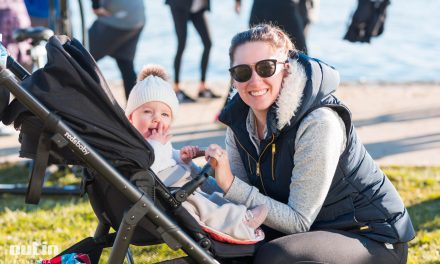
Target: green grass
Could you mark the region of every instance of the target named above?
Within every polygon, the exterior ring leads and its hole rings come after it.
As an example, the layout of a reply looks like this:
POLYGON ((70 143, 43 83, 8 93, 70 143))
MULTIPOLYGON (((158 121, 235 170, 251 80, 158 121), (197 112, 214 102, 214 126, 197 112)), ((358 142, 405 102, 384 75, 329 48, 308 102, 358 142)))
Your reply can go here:
MULTIPOLYGON (((0 197, 0 264, 7 263, 35 263, 39 260, 51 257, 55 254, 43 254, 53 252, 55 247, 61 252, 82 239, 93 235, 98 223, 87 198, 74 197, 70 198, 53 196, 43 197, 38 205, 26 205, 23 196, 5 194, 0 197), (37 244, 36 251, 32 246, 37 244), (16 253, 19 247, 20 254, 16 253)), ((184 255, 182 251, 173 251, 165 245, 156 245, 158 246, 142 247, 131 246, 136 263, 151 263, 184 255)), ((0 183, 27 183, 29 171, 26 165, 0 164, 0 183)), ((45 186, 79 185, 80 180, 66 169, 52 174, 46 180, 45 186)), ((110 250, 106 249, 103 253, 100 263, 106 263, 109 256, 110 250)))
POLYGON ((416 237, 409 244, 409 256, 408 263, 440 263, 440 167, 385 167, 384 170, 388 176, 394 183, 408 209, 412 222, 417 233, 416 237))
MULTIPOLYGON (((55 245, 60 251, 66 248, 85 237, 93 235, 97 222, 96 218, 86 198, 42 197, 39 206, 25 205, 23 196, 3 195, 0 200, 0 263, 33 263, 39 259, 48 258, 52 255, 22 255, 16 256, 10 252, 11 248, 16 249, 16 245, 30 246, 36 244, 40 253, 46 248, 51 250, 55 245)), ((383 169, 396 186, 410 213, 417 235, 410 243, 408 263, 440 263, 440 167, 384 167, 383 169)), ((169 249, 164 245, 146 247, 132 247, 136 263, 150 263, 161 260, 174 258, 183 254, 180 250, 176 252, 169 249)), ((26 167, 3 163, 0 167, 0 183, 26 183, 29 173, 26 167)), ((66 171, 49 178, 47 183, 53 186, 61 184, 78 184, 79 179, 66 171)), ((103 252, 102 263, 107 263, 109 251, 103 252)), ((36 253, 31 249, 28 253, 36 253)))

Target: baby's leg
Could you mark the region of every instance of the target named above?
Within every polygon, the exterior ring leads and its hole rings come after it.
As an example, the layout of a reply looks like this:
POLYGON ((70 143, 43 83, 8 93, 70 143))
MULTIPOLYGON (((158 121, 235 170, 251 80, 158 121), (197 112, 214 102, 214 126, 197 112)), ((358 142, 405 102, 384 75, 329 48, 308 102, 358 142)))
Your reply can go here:
POLYGON ((249 210, 247 210, 244 221, 246 225, 254 229, 258 228, 264 221, 266 219, 268 212, 268 208, 265 204, 261 204, 249 210))

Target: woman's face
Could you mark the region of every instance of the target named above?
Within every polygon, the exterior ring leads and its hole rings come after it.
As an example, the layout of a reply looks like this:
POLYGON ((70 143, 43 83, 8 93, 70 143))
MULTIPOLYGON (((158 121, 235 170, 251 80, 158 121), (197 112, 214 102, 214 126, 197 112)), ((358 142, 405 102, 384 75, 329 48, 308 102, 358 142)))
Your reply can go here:
POLYGON ((251 65, 252 70, 252 74, 249 80, 244 82, 239 82, 233 79, 233 84, 236 88, 242 100, 255 112, 267 112, 269 108, 276 100, 279 94, 284 76, 286 64, 282 63, 276 64, 276 71, 272 76, 265 78, 258 75, 255 69, 255 63, 256 63, 262 60, 275 59, 279 62, 285 62, 286 58, 286 55, 282 56, 281 52, 277 52, 272 46, 265 42, 260 41, 258 42, 249 42, 242 44, 235 49, 234 56, 233 67, 237 65, 244 64, 251 65))

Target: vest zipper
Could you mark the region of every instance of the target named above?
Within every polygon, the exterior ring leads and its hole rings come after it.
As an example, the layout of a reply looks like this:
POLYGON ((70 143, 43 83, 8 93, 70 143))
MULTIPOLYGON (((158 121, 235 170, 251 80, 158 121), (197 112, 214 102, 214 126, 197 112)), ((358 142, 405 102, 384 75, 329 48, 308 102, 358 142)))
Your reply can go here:
POLYGON ((272 180, 275 181, 274 166, 274 162, 276 150, 276 145, 274 142, 272 145, 272 180))
MULTIPOLYGON (((248 160, 249 162, 249 157, 253 159, 256 163, 257 161, 244 147, 240 142, 236 136, 234 134, 234 137, 236 141, 240 146, 248 155, 248 160)), ((249 167, 252 172, 251 166, 249 166, 249 167)))
MULTIPOLYGON (((256 166, 257 173, 257 177, 261 178, 260 179, 261 184, 264 191, 267 196, 267 193, 262 179, 262 175, 260 169, 260 163, 261 157, 262 157, 264 153, 273 142, 274 140, 275 139, 273 134, 272 133, 272 138, 271 142, 268 143, 259 156, 258 159, 256 166)), ((273 163, 272 166, 273 168, 273 163)), ((272 170, 273 172, 273 169, 272 170)))
MULTIPOLYGON (((261 155, 259 156, 258 161, 253 157, 252 156, 240 142, 236 136, 234 135, 236 141, 240 146, 248 155, 248 157, 251 157, 256 163, 256 174, 257 178, 260 178, 260 180, 263 190, 266 196, 267 195, 266 188, 265 190, 264 184, 262 180, 262 177, 260 177, 260 167, 259 163, 261 156, 261 155)), ((252 172, 251 166, 249 166, 249 167, 252 172)), ((264 148, 267 149, 267 148, 268 147, 264 148)), ((264 151, 263 152, 264 154, 264 151)))
POLYGON ((251 173, 252 175, 253 171, 251 167, 250 159, 250 155, 248 153, 247 159, 248 157, 248 165, 251 173))
MULTIPOLYGON (((258 172, 257 176, 260 176, 261 175, 260 170, 260 160, 264 153, 267 149, 272 144, 274 140, 274 136, 272 133, 272 139, 266 146, 261 153, 258 158, 257 165, 257 172, 258 172)), ((272 150, 273 152, 273 148, 272 146, 272 150)))

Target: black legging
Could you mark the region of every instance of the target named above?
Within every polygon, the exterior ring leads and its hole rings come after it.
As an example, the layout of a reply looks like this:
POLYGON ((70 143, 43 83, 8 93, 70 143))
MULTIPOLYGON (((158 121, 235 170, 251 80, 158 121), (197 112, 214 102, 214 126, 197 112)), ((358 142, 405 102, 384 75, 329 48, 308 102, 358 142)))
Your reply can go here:
POLYGON ((344 231, 311 231, 289 235, 273 240, 261 246, 258 250, 254 258, 254 264, 267 263, 275 264, 294 263, 336 263, 347 264, 354 263, 358 264, 367 263, 383 263, 389 264, 406 263, 408 251, 408 243, 397 243, 393 245, 393 249, 389 249, 383 244, 360 235, 344 231))
POLYGON ((117 65, 120 71, 122 76, 123 82, 126 98, 128 98, 130 92, 136 83, 136 75, 134 67, 134 64, 132 60, 120 59, 116 59, 117 65))
POLYGON ((174 5, 170 3, 170 7, 175 27, 178 43, 177 51, 175 56, 174 65, 174 79, 177 84, 180 79, 180 69, 182 56, 186 45, 187 31, 187 24, 189 20, 192 21, 193 24, 200 36, 204 47, 201 60, 201 80, 203 83, 206 79, 206 75, 210 51, 212 44, 210 36, 206 19, 204 15, 204 10, 200 11, 196 13, 190 13, 190 11, 174 5))

